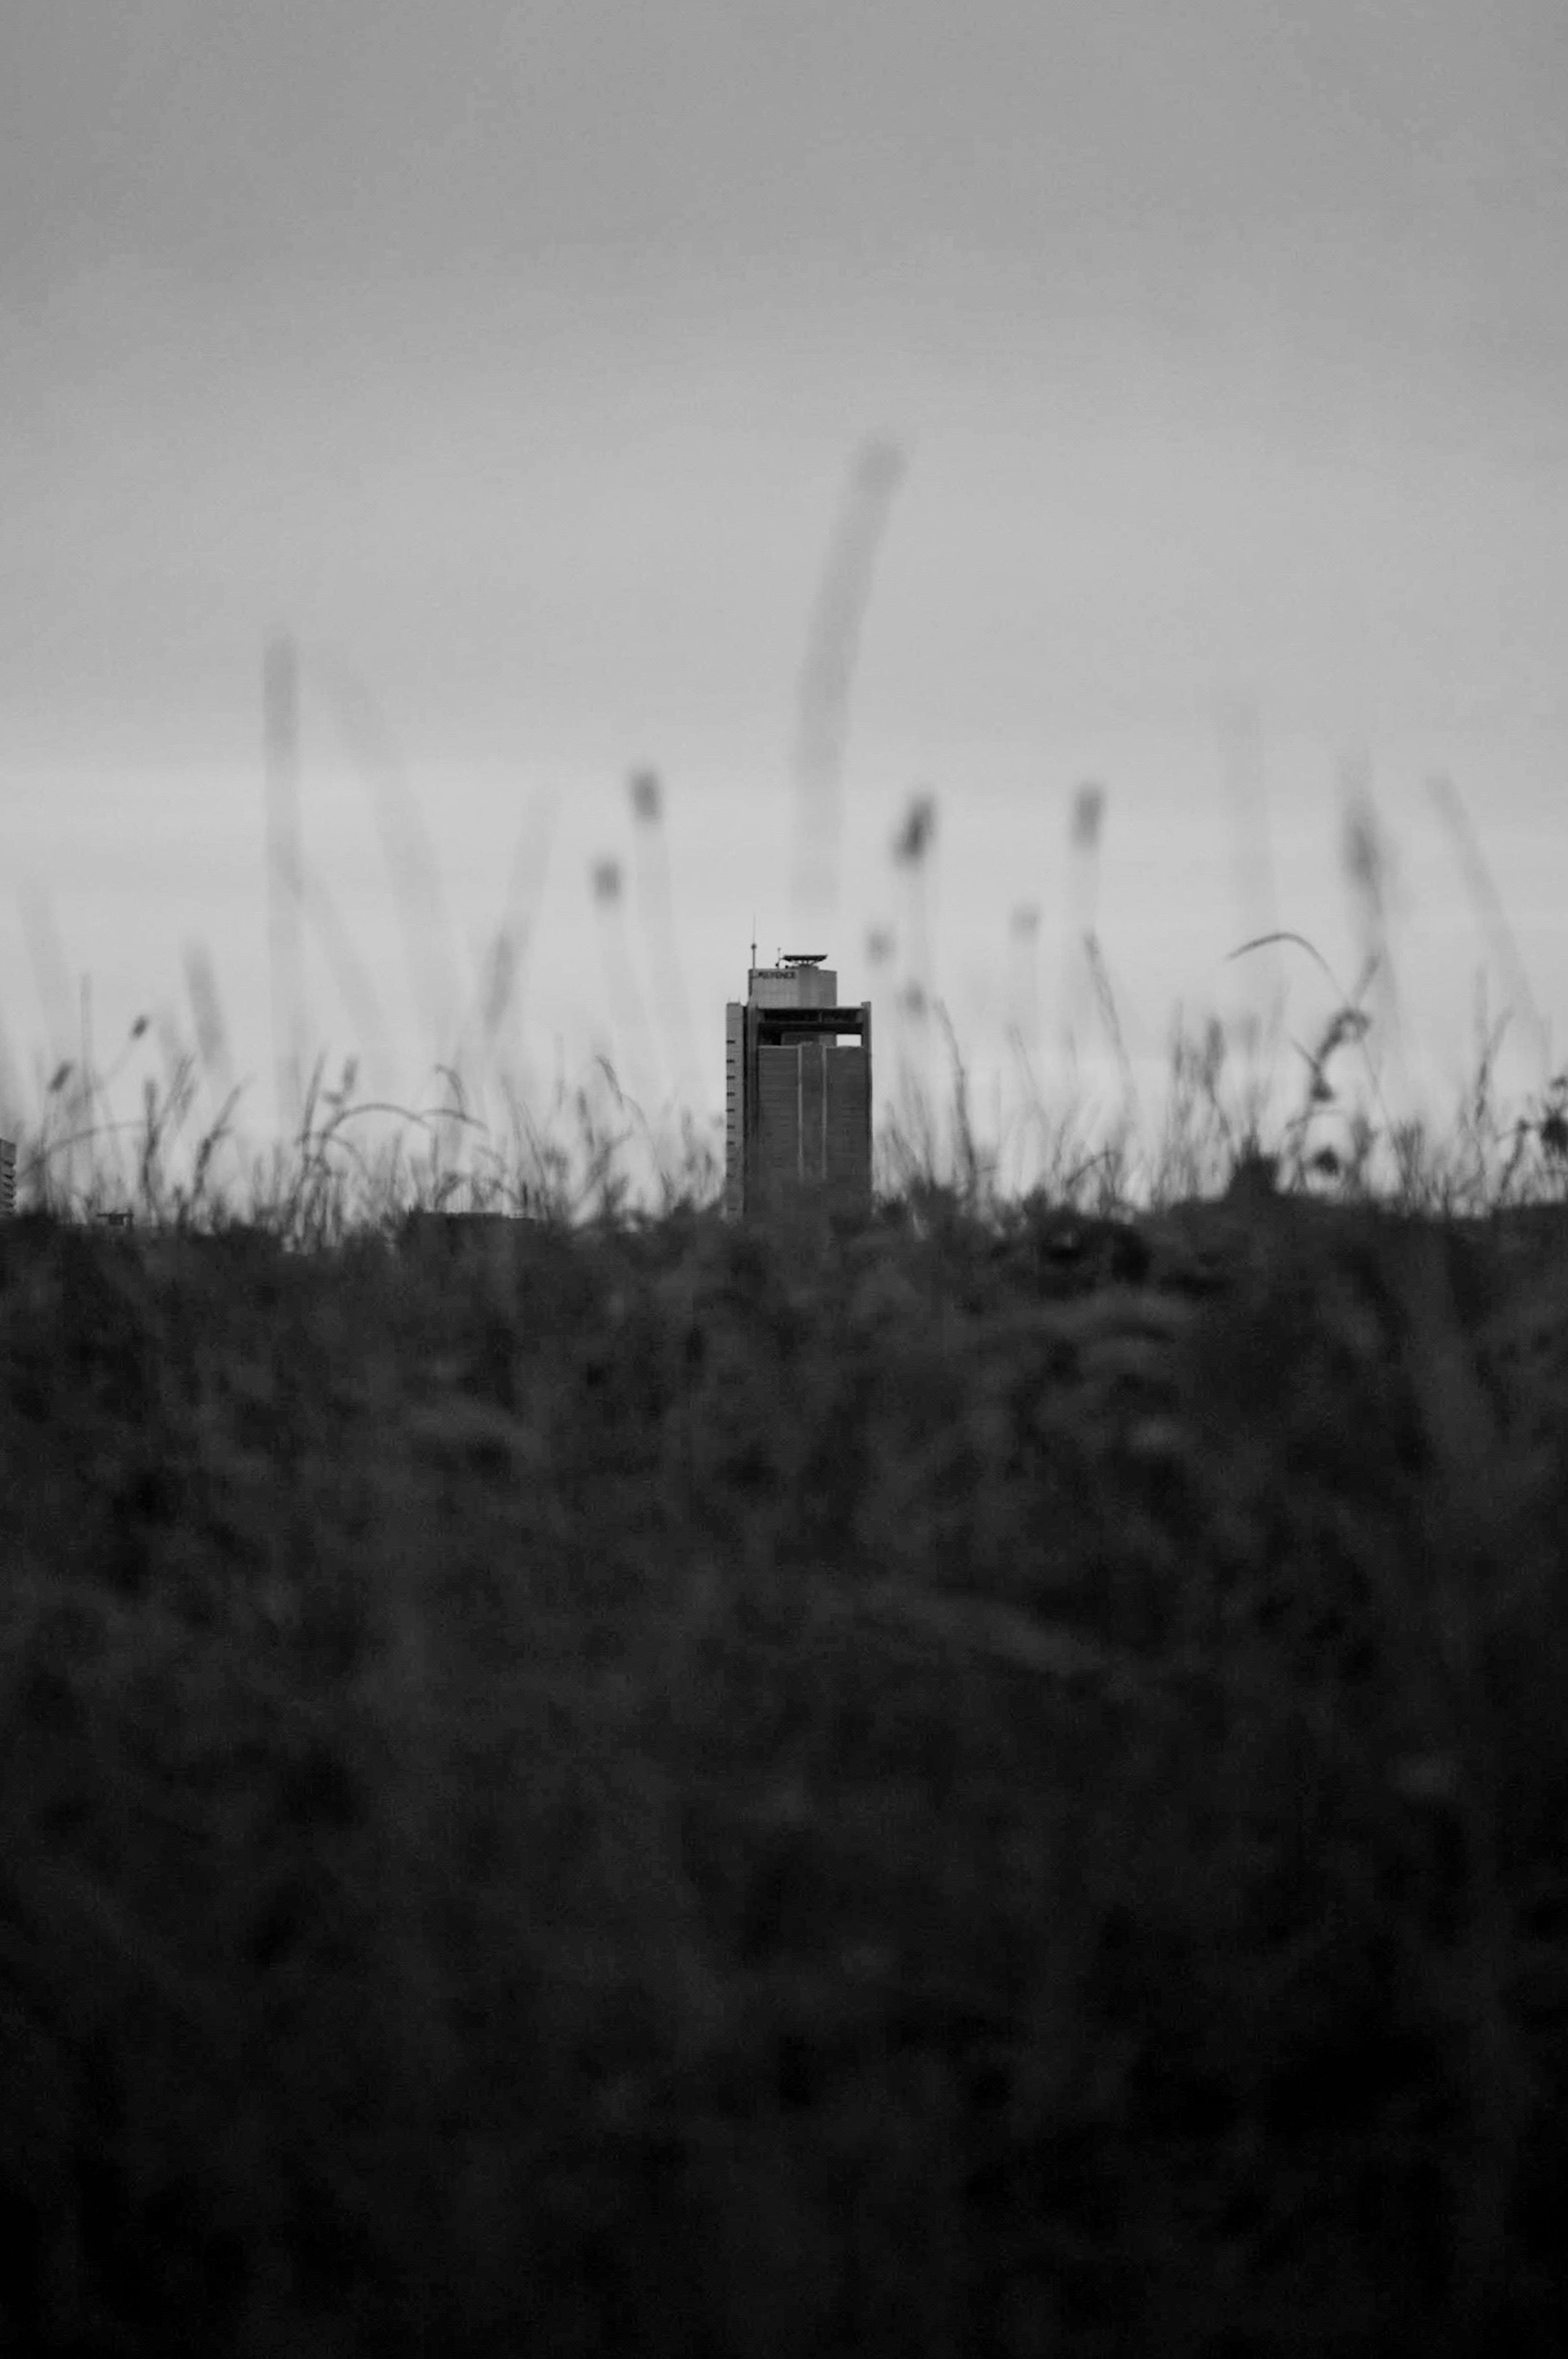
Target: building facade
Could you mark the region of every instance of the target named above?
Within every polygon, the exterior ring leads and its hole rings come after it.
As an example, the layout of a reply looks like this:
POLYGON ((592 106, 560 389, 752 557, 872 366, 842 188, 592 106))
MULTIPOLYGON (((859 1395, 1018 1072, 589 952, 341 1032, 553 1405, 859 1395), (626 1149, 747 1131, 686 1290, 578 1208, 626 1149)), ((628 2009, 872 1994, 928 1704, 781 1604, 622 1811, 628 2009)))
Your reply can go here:
POLYGON ((871 1202, 871 1012, 870 1004, 838 1005, 837 973, 825 967, 822 954, 791 953, 777 967, 749 969, 747 999, 728 1004, 726 1015, 727 1142, 725 1206, 730 1216, 762 1215, 812 1206, 851 1217, 867 1217, 871 1202))

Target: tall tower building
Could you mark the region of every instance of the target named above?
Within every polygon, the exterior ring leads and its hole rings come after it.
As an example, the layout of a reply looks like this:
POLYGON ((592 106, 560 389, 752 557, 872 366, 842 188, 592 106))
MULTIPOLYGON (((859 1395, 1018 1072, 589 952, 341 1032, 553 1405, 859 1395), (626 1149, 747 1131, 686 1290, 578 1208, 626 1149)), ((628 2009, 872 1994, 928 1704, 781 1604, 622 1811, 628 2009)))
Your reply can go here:
POLYGON ((871 1198, 871 1012, 869 1001, 851 1007, 838 1005, 837 973, 825 967, 823 954, 790 953, 777 967, 749 969, 747 999, 728 1004, 726 1038, 727 1133, 725 1206, 730 1216, 760 1215, 810 1205, 852 1216, 869 1216, 871 1198))

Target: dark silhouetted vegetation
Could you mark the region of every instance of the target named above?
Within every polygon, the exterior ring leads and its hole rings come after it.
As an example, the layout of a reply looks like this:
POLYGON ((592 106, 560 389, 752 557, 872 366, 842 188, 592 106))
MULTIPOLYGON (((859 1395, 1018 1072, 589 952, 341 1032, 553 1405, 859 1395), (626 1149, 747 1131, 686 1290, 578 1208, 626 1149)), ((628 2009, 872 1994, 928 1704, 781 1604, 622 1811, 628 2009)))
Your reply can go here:
POLYGON ((1559 2214, 1568 2115, 1568 1614, 1563 1568, 1568 1272, 1555 1099, 1513 1133, 1477 1121, 1441 1165, 1413 1136, 1382 1200, 1304 1124, 1267 1139, 1225 1110, 1214 1046, 1196 1049, 1147 1202, 1129 1203, 1125 1150, 1062 1151, 1032 1196, 1003 1203, 963 1125, 950 1170, 885 1137, 876 1217, 858 1234, 726 1227, 701 1160, 643 1216, 618 1193, 606 1141, 455 1189, 436 1161, 377 1181, 342 1156, 346 1091, 243 1216, 211 1186, 212 1149, 175 1190, 152 1101, 121 1228, 103 1225, 115 1174, 62 1203, 47 1132, 24 1143, 22 1216, 1 1228, 0 2194, 12 2267, 0 2283, 0 2340, 40 2352, 307 2354, 1249 2354, 1556 2352, 1568 2321, 1559 2214), (529 1217, 444 1218, 454 1201, 529 1217))

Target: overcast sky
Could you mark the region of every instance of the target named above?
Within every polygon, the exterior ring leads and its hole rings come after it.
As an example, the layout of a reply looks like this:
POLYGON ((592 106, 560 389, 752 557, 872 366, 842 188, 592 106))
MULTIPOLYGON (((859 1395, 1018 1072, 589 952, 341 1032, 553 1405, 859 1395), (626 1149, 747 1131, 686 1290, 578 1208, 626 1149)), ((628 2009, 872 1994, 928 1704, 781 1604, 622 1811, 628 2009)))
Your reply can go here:
MULTIPOLYGON (((1093 5, 549 1, 9 0, 0 17, 0 1012, 16 1060, 59 1047, 16 896, 44 892, 72 976, 91 970, 100 1056, 141 1005, 182 1006, 181 946, 204 940, 262 1102, 270 1097, 261 788, 260 650, 277 629, 304 646, 304 841, 385 1002, 400 1074, 430 1070, 365 780, 325 690, 332 663, 362 682, 438 844, 458 959, 470 970, 536 797, 559 799, 528 984, 538 1038, 621 1042, 586 883, 590 858, 632 850, 627 772, 651 762, 665 779, 684 962, 709 1103, 718 1104, 722 997, 741 989, 753 910, 768 953, 785 940, 794 708, 813 603, 857 449, 881 434, 903 451, 865 616, 846 758, 843 885, 832 951, 849 997, 867 991, 866 928, 907 925, 886 843, 912 789, 938 796, 935 983, 979 1035, 1006 1016, 1009 915, 1038 903, 1043 1020, 1062 1012, 1067 808, 1086 776, 1109 788, 1098 921, 1149 1055, 1173 1001, 1228 988, 1219 964, 1260 905, 1235 841, 1219 712, 1241 700, 1260 717, 1278 915, 1355 963, 1335 864, 1343 765, 1360 760, 1403 857, 1407 992, 1449 1040, 1484 949, 1422 782, 1444 767, 1463 786, 1545 1013, 1564 1016, 1568 848, 1559 813, 1568 730, 1568 17, 1558 5, 1420 0, 1094 0, 1093 5)), ((316 1030, 341 1049, 352 1027, 328 967, 310 967, 316 1030)))

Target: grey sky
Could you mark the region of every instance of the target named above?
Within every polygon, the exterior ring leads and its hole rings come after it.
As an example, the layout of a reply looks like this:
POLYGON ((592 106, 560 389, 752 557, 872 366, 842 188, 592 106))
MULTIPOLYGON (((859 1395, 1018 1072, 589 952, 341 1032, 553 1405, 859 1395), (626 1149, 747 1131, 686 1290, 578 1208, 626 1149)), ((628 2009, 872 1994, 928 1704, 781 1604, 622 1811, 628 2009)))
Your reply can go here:
MULTIPOLYGON (((0 165, 13 514, 27 559, 70 566, 99 484, 124 560, 154 560, 171 617, 200 553, 179 549, 178 478, 204 496, 236 582, 283 574, 276 493, 360 472, 373 504, 395 488, 422 530, 421 485, 434 492, 460 552, 483 577, 499 556, 438 495, 457 472, 492 506, 552 468, 551 422, 565 419, 609 471, 687 414, 823 418, 879 374, 902 393, 915 434, 926 420, 1068 451, 1087 410, 1174 449, 1205 419, 1314 465, 1357 470, 1411 445, 1488 462, 1524 486, 1560 471, 1568 321, 1556 259, 1568 222, 1562 103, 1568 92, 1568 17, 1550 6, 1164 5, 893 6, 660 5, 215 6, 212 0, 121 7, 14 0, 0 27, 0 165)), ((10 597, 38 610, 38 576, 10 597)))
POLYGON ((866 266, 924 254, 932 239, 1066 266, 1104 260, 1127 234, 1190 284, 1248 257, 1265 277, 1290 248, 1308 262, 1369 237, 1393 255, 1499 260, 1562 169, 1561 96, 1568 38, 1560 9, 1519 0, 1491 10, 1442 0, 1284 8, 1252 0, 1173 6, 1135 0, 1052 9, 1014 0, 961 11, 925 0, 871 6, 673 0, 642 10, 596 0, 222 7, 208 0, 143 0, 132 6, 13 0, 4 31, 9 270, 23 293, 117 245, 220 283, 314 266, 556 275, 560 269, 807 262, 829 255, 866 266))
POLYGON ((1559 672, 1568 632, 1568 12, 1530 0, 1296 0, 760 5, 753 0, 229 4, 228 0, 9 0, 0 20, 0 746, 21 857, 57 871, 107 847, 118 777, 222 774, 205 823, 164 786, 170 860, 231 808, 235 865, 251 856, 259 637, 280 624, 346 648, 388 701, 427 797, 452 796, 442 764, 552 764, 617 785, 632 762, 726 766, 776 785, 807 610, 839 483, 863 432, 899 434, 912 459, 877 587, 856 701, 856 760, 881 781, 1014 788, 1068 770, 1082 733, 1119 726, 1194 741, 1225 691, 1256 694, 1271 729, 1318 737, 1326 766, 1348 745, 1536 741, 1503 818, 1545 825, 1568 719, 1559 672))

